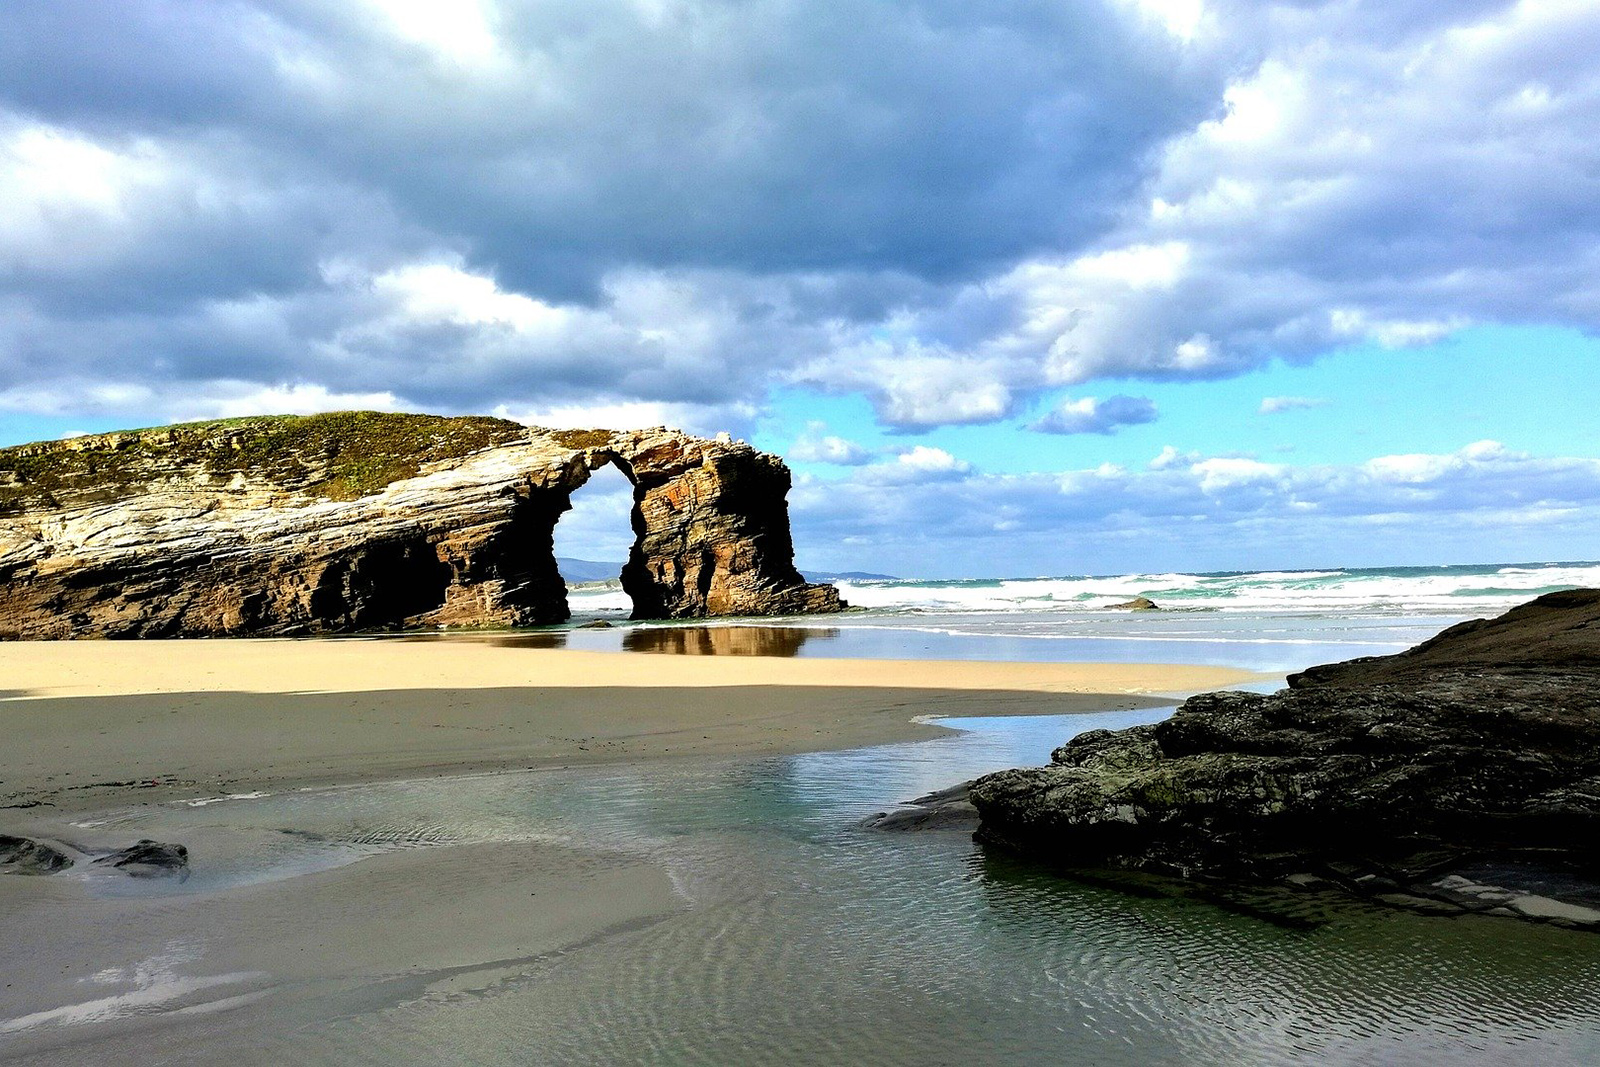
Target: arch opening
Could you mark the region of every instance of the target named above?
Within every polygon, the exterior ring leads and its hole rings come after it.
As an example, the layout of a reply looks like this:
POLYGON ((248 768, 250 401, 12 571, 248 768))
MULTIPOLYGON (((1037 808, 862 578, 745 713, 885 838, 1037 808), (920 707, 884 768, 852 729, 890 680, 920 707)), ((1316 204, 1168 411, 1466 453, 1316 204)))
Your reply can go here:
POLYGON ((621 583, 621 572, 638 539, 633 524, 636 487, 617 462, 605 459, 590 472, 586 482, 571 493, 570 508, 560 516, 552 532, 555 562, 565 587, 570 619, 574 624, 599 621, 615 622, 629 618, 635 605, 621 583))

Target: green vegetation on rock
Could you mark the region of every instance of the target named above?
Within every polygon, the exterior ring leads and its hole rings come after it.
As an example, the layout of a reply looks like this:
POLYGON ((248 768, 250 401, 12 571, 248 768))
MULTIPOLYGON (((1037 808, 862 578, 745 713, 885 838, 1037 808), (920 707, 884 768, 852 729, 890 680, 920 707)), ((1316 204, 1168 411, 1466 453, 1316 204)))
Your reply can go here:
POLYGON ((602 447, 610 445, 613 435, 612 431, 600 429, 585 430, 555 430, 549 432, 549 437, 565 447, 583 449, 602 447))
POLYGON ((227 481, 236 476, 331 500, 349 500, 377 492, 393 482, 416 475, 426 463, 461 457, 493 446, 527 439, 528 430, 517 422, 487 417, 456 417, 359 411, 302 416, 264 416, 207 421, 0 448, 0 515, 20 513, 28 508, 115 502, 131 498, 150 485, 176 477, 227 481))

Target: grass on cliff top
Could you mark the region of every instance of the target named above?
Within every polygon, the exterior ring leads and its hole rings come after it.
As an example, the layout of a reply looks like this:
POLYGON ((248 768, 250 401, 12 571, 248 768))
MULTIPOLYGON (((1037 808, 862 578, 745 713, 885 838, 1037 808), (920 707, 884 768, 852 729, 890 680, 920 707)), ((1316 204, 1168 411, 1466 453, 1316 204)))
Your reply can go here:
POLYGON ((173 475, 227 480, 238 473, 326 499, 348 500, 379 491, 393 482, 416 475, 425 463, 464 456, 495 445, 526 439, 528 430, 517 422, 487 417, 457 417, 360 411, 301 416, 261 416, 196 422, 0 449, 0 516, 32 508, 121 501, 136 495, 147 485, 173 475))
POLYGON ((609 445, 613 437, 613 431, 601 429, 568 429, 549 431, 549 437, 565 447, 583 449, 602 447, 609 445))

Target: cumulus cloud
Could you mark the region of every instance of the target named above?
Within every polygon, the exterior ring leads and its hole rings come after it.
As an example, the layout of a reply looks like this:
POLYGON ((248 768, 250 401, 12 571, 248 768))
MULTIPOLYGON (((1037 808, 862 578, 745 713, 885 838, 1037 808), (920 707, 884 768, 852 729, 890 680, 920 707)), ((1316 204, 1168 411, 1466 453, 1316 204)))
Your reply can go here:
POLYGON ((1151 470, 1164 470, 1176 467, 1188 467, 1200 461, 1204 457, 1197 451, 1182 452, 1170 444, 1163 447, 1160 453, 1149 461, 1147 465, 1151 470))
POLYGON ((598 402, 527 406, 497 405, 489 414, 534 426, 559 429, 598 428, 618 430, 642 429, 662 426, 710 436, 723 432, 746 433, 754 421, 756 413, 752 406, 737 404, 715 406, 636 401, 598 402))
POLYGON ((873 452, 853 441, 826 433, 826 423, 813 422, 808 425, 806 432, 787 449, 786 454, 789 459, 801 462, 823 463, 844 466, 857 466, 872 462, 873 452))
POLYGON ((899 454, 896 459, 896 463, 899 467, 923 474, 943 475, 948 474, 963 474, 971 470, 970 464, 957 458, 945 450, 928 446, 918 445, 899 454))
POLYGON ((971 464, 942 449, 924 445, 918 445, 899 452, 893 458, 876 462, 860 467, 854 476, 855 483, 862 485, 886 485, 905 486, 959 481, 971 475, 973 468, 971 464))
POLYGON ((1159 417, 1156 405, 1149 398, 1115 395, 1102 400, 1094 397, 1067 399, 1040 419, 1030 424, 1028 429, 1053 434, 1113 434, 1124 426, 1153 422, 1159 417))
MULTIPOLYGON (((343 410, 402 410, 408 406, 391 392, 337 393, 317 384, 291 383, 265 387, 249 381, 216 379, 184 397, 165 402, 165 409, 174 420, 229 418, 261 413, 306 414, 343 410)), ((113 382, 67 379, 49 388, 12 388, 0 390, 0 411, 53 414, 123 415, 147 408, 155 400, 155 390, 139 382, 113 382)))
POLYGON ((1600 325, 1600 200, 1600 146, 1582 131, 1600 121, 1600 11, 1588 4, 1480 3, 1441 6, 1245 4, 1218 6, 1208 15, 1227 39, 1255 53, 1221 93, 1219 113, 1167 143, 1142 199, 1128 201, 1126 222, 1097 241, 1062 254, 1034 256, 897 318, 895 336, 915 339, 918 352, 944 347, 966 359, 976 386, 1019 394, 1106 377, 1205 378, 1237 373, 1278 357, 1302 361, 1353 343, 1399 348, 1431 343, 1473 323, 1558 322, 1593 329, 1600 325))
POLYGON ((1287 411, 1313 409, 1327 406, 1332 402, 1325 398, 1294 396, 1270 396, 1262 398, 1259 408, 1259 413, 1264 415, 1281 413, 1287 411))
POLYGON ((939 561, 954 574, 1088 573, 1172 568, 1259 569, 1266 566, 1437 563, 1460 551, 1474 558, 1526 559, 1546 543, 1559 546, 1600 519, 1600 459, 1534 456, 1483 441, 1450 453, 1382 456, 1358 464, 1293 466, 1240 457, 1190 457, 1170 450, 1142 471, 1109 464, 1090 469, 1020 475, 969 472, 956 481, 906 482, 887 495, 871 466, 845 481, 800 479, 792 501, 798 540, 827 567, 836 563, 885 569, 926 557, 926 544, 940 544, 939 561))

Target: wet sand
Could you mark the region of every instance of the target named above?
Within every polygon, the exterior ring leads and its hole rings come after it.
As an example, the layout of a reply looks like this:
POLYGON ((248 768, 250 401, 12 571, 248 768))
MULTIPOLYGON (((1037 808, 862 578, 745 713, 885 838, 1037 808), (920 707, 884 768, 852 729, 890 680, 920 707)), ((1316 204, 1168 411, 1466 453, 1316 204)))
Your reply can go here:
POLYGON ((569 947, 654 921, 683 907, 665 871, 641 857, 541 844, 511 842, 417 849, 379 855, 348 866, 269 883, 198 895, 104 898, 71 876, 0 878, 0 931, 10 963, 0 989, 0 1060, 47 1063, 149 1062, 153 1028, 205 1020, 210 1040, 226 1047, 228 1025, 260 1026, 263 1011, 275 1030, 315 1024, 330 1012, 352 1013, 466 989, 485 989, 569 947))
MULTIPOLYGON (((174 801, 330 784, 592 763, 833 749, 935 736, 941 729, 915 720, 925 716, 1088 712, 1165 705, 1172 694, 1251 680, 1246 673, 1211 668, 796 659, 748 654, 763 647, 743 634, 724 656, 600 653, 535 647, 499 638, 9 643, 0 651, 0 831, 45 840, 80 855, 78 867, 49 877, 0 876, 0 941, 11 964, 0 982, 0 1060, 38 1064, 139 1062, 180 1033, 195 1062, 213 1062, 212 1051, 253 1049, 263 1032, 283 1033, 415 1001, 493 989, 504 979, 557 963, 564 952, 661 921, 689 906, 664 868, 650 857, 558 840, 455 844, 445 841, 370 857, 344 866, 221 890, 155 883, 148 894, 109 893, 89 859, 138 837, 140 813, 174 801), (108 824, 86 815, 119 810, 108 824)), ((217 862, 219 841, 202 835, 188 839, 198 869, 217 862)))
POLYGON ((1057 714, 1159 705, 1173 694, 1238 684, 1255 676, 1221 668, 1152 665, 886 661, 621 654, 520 647, 492 638, 277 640, 5 643, 0 652, 0 805, 52 805, 62 811, 83 810, 134 794, 145 800, 445 773, 685 756, 798 752, 918 739, 940 732, 917 718, 942 715, 1057 714))

